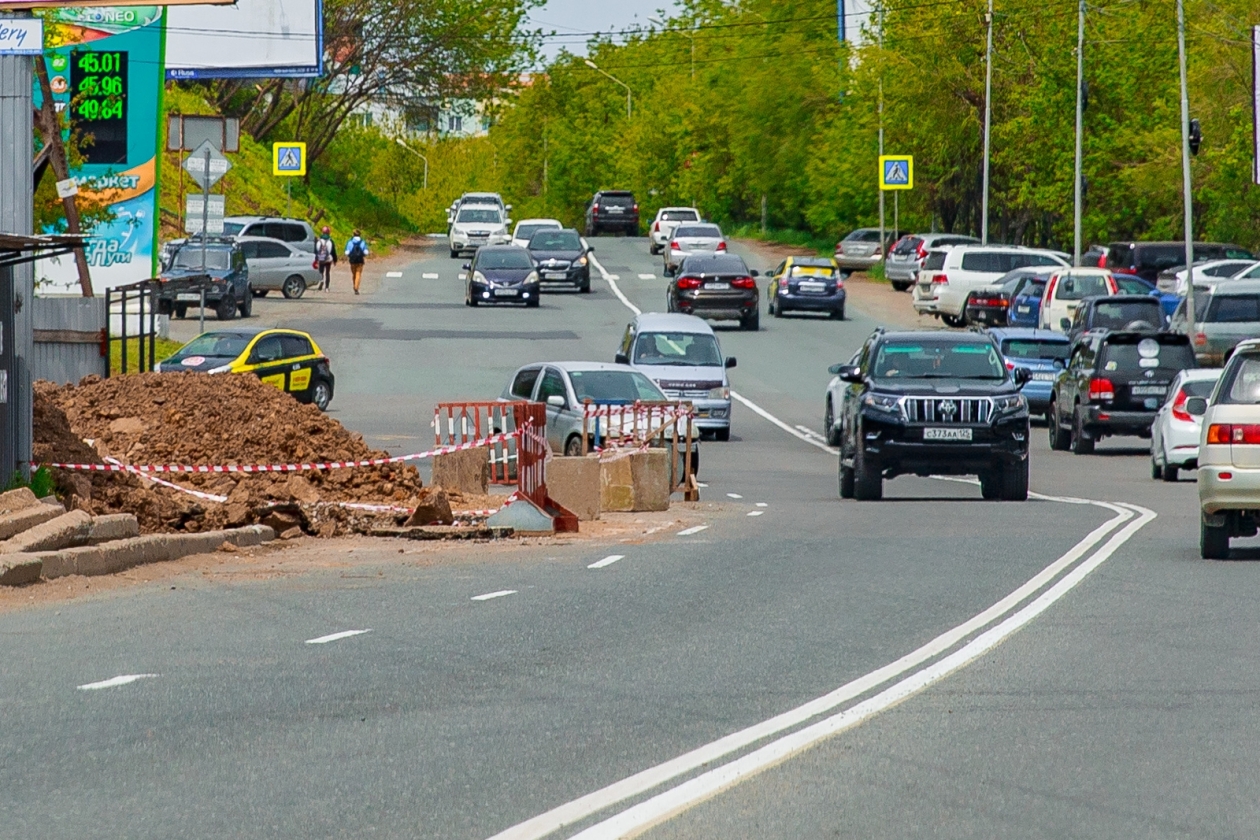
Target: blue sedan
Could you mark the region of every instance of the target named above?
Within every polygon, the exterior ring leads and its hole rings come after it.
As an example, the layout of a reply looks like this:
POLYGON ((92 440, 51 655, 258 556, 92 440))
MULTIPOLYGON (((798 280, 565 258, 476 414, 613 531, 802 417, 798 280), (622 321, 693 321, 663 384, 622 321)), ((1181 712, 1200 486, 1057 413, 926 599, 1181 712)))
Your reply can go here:
POLYGON ((1049 267, 1018 269, 1004 276, 1000 282, 1011 282, 1010 303, 1007 316, 1007 325, 1011 327, 1036 327, 1039 317, 1041 298, 1052 271, 1049 267))
POLYGON ((1013 370, 1023 368, 1030 372, 1030 380, 1021 391, 1029 402, 1029 413, 1045 415, 1048 410, 1054 382, 1066 363, 1070 347, 1069 339, 1064 334, 1047 330, 1024 328, 993 328, 988 331, 998 343, 1008 369, 1013 370))

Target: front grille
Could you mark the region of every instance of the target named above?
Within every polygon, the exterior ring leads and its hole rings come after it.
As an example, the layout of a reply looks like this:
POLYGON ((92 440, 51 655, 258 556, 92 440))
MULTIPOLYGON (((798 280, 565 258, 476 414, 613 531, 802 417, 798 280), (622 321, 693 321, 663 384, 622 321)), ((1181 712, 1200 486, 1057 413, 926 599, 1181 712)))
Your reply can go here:
POLYGON ((910 422, 951 424, 988 424, 992 410, 992 401, 987 398, 911 398, 903 399, 903 409, 906 419, 910 422))

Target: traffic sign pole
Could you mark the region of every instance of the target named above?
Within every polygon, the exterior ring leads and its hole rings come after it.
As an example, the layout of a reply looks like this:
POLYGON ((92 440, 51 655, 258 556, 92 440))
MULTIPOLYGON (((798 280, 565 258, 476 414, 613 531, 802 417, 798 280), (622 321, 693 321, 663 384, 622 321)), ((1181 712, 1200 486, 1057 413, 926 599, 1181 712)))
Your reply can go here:
MULTIPOLYGON (((203 190, 201 244, 201 268, 203 275, 206 273, 207 259, 208 218, 209 204, 209 187, 205 186, 203 190)), ((199 313, 199 334, 205 334, 205 299, 204 276, 201 282, 202 286, 199 313)), ((210 173, 211 150, 208 146, 204 151, 205 171, 208 180, 210 173)))

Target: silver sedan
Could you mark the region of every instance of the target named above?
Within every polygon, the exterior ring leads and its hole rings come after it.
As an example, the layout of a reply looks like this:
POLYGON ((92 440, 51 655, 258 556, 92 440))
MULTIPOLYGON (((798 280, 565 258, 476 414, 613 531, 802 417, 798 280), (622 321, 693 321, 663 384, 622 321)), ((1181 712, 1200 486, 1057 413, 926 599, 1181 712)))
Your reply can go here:
POLYGON ((313 265, 313 254, 276 239, 261 237, 237 237, 249 269, 250 284, 255 296, 264 296, 270 291, 279 291, 287 298, 301 298, 308 286, 319 285, 320 273, 313 265))
POLYGON ((680 224, 674 231, 671 239, 664 250, 664 272, 666 276, 672 276, 685 258, 693 254, 708 253, 724 253, 727 249, 727 244, 720 228, 712 224, 680 224))

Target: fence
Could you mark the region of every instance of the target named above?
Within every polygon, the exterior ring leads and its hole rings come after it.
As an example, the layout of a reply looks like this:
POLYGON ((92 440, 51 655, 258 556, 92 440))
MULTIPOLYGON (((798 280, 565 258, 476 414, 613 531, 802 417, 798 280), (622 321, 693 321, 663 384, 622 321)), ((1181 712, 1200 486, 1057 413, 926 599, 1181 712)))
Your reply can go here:
POLYGON ((157 298, 160 287, 159 281, 150 279, 122 286, 113 287, 106 290, 105 305, 109 323, 106 351, 107 360, 105 372, 106 378, 113 373, 112 354, 108 351, 114 341, 121 342, 119 373, 130 372, 128 340, 137 338, 137 369, 141 372, 153 370, 156 360, 155 340, 158 336, 157 298), (118 329, 114 330, 115 316, 117 316, 118 329), (134 329, 131 323, 134 312, 135 318, 134 329))
POLYGON ((32 377, 60 384, 76 383, 87 375, 106 375, 108 353, 106 303, 102 298, 68 297, 37 297, 32 301, 33 351, 30 366, 32 377))
POLYGON ((698 458, 697 437, 694 427, 695 410, 691 402, 640 401, 628 404, 609 404, 588 399, 584 402, 582 454, 586 454, 590 445, 600 449, 645 449, 651 447, 666 447, 670 451, 670 492, 681 492, 687 501, 699 501, 699 488, 695 476, 698 458))

